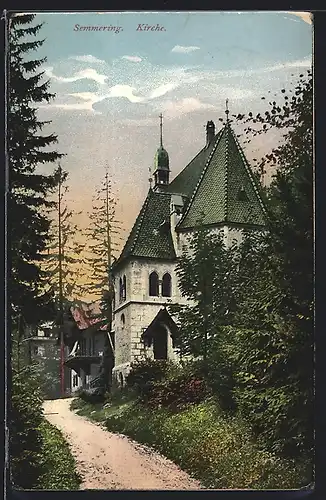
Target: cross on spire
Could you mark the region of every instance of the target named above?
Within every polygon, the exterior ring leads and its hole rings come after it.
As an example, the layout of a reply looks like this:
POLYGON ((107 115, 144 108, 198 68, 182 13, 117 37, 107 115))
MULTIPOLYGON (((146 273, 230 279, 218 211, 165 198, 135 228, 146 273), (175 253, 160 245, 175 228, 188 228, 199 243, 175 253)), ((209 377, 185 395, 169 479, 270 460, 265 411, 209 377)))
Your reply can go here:
POLYGON ((227 122, 229 121, 229 116, 228 118, 229 112, 228 105, 229 101, 230 100, 226 99, 226 109, 225 111, 227 122))
POLYGON ((159 116, 160 120, 160 146, 163 147, 163 117, 162 112, 159 116))

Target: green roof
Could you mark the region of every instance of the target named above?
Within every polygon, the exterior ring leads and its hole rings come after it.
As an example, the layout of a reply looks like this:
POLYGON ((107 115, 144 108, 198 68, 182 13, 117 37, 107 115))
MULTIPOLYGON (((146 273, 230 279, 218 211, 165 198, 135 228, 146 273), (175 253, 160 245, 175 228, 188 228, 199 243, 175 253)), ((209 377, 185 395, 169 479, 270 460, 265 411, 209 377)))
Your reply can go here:
POLYGON ((171 193, 182 194, 190 198, 197 184, 201 174, 205 166, 207 160, 215 144, 222 132, 223 131, 219 131, 211 142, 208 147, 205 146, 190 162, 176 177, 172 180, 167 189, 171 193))
POLYGON ((172 260, 176 258, 170 227, 170 208, 171 194, 166 192, 156 192, 150 189, 121 254, 118 260, 116 261, 115 266, 127 257, 141 257, 157 259, 172 260))
POLYGON ((167 152, 163 147, 164 146, 160 146, 157 150, 154 159, 154 168, 155 172, 157 169, 168 170, 169 172, 169 156, 167 152))
MULTIPOLYGON (((265 209, 258 184, 255 179, 250 167, 246 159, 228 121, 221 132, 217 135, 192 194, 190 201, 182 218, 177 227, 181 230, 193 228, 200 224, 213 225, 224 223, 239 225, 243 224, 261 226, 265 225, 265 209)), ((169 186, 170 190, 174 182, 169 186)))

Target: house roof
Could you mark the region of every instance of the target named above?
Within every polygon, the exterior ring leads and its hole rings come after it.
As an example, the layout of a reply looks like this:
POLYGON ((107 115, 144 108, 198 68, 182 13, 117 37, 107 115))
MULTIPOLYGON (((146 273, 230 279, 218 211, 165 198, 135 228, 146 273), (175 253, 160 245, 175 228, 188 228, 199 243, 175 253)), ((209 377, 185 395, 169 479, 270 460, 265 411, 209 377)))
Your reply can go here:
POLYGON ((114 264, 115 267, 124 259, 130 257, 140 257, 169 260, 173 260, 176 257, 170 229, 170 210, 171 194, 166 192, 157 192, 150 189, 121 254, 119 258, 114 264))
MULTIPOLYGON (((79 330, 84 330, 99 323, 102 323, 104 319, 101 315, 101 310, 99 302, 88 303, 79 301, 73 304, 70 309, 73 317, 79 330)), ((107 326, 105 323, 104 325, 99 326, 99 330, 106 330, 107 326)))
POLYGON ((207 225, 214 225, 222 223, 229 223, 239 225, 246 224, 264 226, 266 210, 261 195, 260 190, 249 165, 228 121, 216 137, 193 192, 189 203, 177 227, 180 230, 194 228, 200 224, 207 225))

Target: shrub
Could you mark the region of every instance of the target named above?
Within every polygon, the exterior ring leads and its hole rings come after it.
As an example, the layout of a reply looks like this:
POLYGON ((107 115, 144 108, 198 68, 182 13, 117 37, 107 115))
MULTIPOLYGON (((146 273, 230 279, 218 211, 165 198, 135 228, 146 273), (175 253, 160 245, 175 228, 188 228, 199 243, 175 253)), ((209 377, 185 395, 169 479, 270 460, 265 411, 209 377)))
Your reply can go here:
POLYGON ((20 373, 13 374, 12 383, 12 389, 10 415, 10 457, 11 479, 13 484, 16 488, 29 489, 33 488, 37 482, 41 471, 41 455, 43 443, 43 439, 39 427, 43 420, 42 398, 36 377, 33 374, 31 367, 27 367, 20 373))
POLYGON ((84 401, 92 404, 103 403, 105 400, 106 396, 106 392, 104 387, 94 387, 96 388, 88 389, 81 389, 77 391, 76 392, 76 396, 84 401))
POLYGON ((168 407, 172 409, 179 409, 187 405, 192 404, 200 403, 210 395, 210 392, 206 383, 203 379, 196 378, 192 375, 187 373, 181 373, 172 378, 157 382, 152 382, 143 387, 143 390, 140 399, 142 402, 152 407, 168 407))
POLYGON ((147 359, 131 363, 131 369, 126 379, 127 387, 135 390, 139 393, 142 393, 143 388, 149 383, 156 382, 161 380, 166 377, 166 375, 170 366, 171 362, 164 360, 153 360, 147 357, 147 359))

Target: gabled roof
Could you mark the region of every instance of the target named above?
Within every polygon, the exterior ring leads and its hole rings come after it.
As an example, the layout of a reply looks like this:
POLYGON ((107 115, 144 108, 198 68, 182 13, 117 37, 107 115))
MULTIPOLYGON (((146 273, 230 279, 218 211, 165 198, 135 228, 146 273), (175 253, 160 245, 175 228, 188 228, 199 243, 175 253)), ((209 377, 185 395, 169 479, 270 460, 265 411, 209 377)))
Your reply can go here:
POLYGON ((190 198, 197 184, 203 170, 205 166, 206 162, 216 143, 222 132, 222 130, 216 134, 214 138, 211 142, 208 147, 205 146, 190 162, 176 177, 172 180, 167 189, 171 193, 182 194, 190 198))
POLYGON ((73 317, 79 330, 85 330, 90 327, 98 324, 100 330, 106 330, 107 326, 106 324, 102 325, 104 319, 101 312, 100 305, 98 302, 88 303, 80 301, 76 301, 71 307, 70 309, 73 317))
POLYGON ((179 332, 178 326, 177 325, 170 314, 166 308, 161 308, 158 312, 150 324, 142 334, 141 338, 149 345, 151 344, 151 341, 155 336, 157 332, 157 326, 164 324, 168 327, 171 333, 172 338, 175 339, 179 332))
POLYGON ((228 122, 227 122, 215 141, 200 175, 184 214, 177 227, 178 231, 193 228, 201 224, 206 225, 214 225, 224 223, 239 225, 247 224, 257 226, 264 226, 266 210, 261 195, 259 187, 241 148, 228 122))
POLYGON ((171 194, 167 192, 157 192, 150 189, 121 254, 119 258, 114 264, 114 268, 123 260, 129 257, 141 257, 157 259, 172 260, 176 258, 170 227, 170 210, 171 194))

